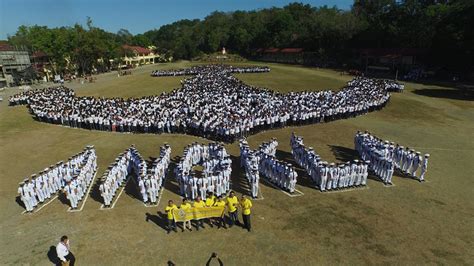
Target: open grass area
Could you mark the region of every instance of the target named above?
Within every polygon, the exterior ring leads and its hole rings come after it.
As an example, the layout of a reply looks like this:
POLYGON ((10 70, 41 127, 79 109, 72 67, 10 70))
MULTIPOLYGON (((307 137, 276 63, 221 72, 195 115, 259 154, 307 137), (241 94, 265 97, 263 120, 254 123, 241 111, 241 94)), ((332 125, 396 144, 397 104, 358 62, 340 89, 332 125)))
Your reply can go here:
MULTIPOLYGON (((378 136, 431 154, 425 183, 394 176, 394 186, 387 187, 372 178, 365 189, 342 192, 321 193, 312 187, 307 177, 301 171, 297 187, 305 195, 291 198, 263 182, 260 187, 265 200, 254 201, 252 221, 254 232, 248 233, 241 228, 223 229, 210 228, 200 231, 167 234, 163 227, 165 222, 156 212, 162 212, 168 199, 179 200, 173 174, 168 174, 164 192, 158 208, 145 208, 141 202, 133 197, 135 191, 130 184, 113 210, 99 210, 101 203, 95 192, 88 200, 82 212, 72 213, 66 212, 68 206, 57 200, 33 215, 21 215, 23 210, 15 201, 18 184, 22 179, 74 154, 90 143, 96 146, 100 176, 117 155, 133 143, 145 158, 158 156, 160 146, 167 142, 172 146, 172 157, 181 156, 184 146, 194 141, 208 142, 201 138, 182 135, 125 134, 74 129, 34 121, 25 106, 8 107, 7 96, 18 91, 8 89, 3 94, 4 100, 0 105, 0 264, 49 265, 47 253, 64 233, 71 238, 72 249, 80 265, 165 265, 169 259, 178 265, 204 265, 211 252, 217 252, 226 265, 405 264, 474 264, 474 191, 473 187, 474 163, 474 101, 459 99, 463 92, 453 88, 407 83, 405 93, 392 95, 390 102, 383 110, 360 117, 328 123, 272 130, 249 137, 249 144, 255 148, 263 141, 275 136, 280 143, 277 154, 279 158, 292 162, 289 141, 292 130, 304 138, 305 145, 314 147, 326 161, 346 161, 357 157, 353 145, 355 130, 368 130, 378 136)), ((149 76, 151 70, 161 68, 182 68, 196 63, 181 62, 145 67, 134 71, 133 75, 120 77, 113 73, 100 75, 94 84, 66 83, 79 95, 114 97, 135 97, 157 94, 179 87, 180 77, 153 78, 149 76)), ((338 89, 350 78, 333 71, 285 65, 249 62, 244 64, 270 65, 272 72, 263 74, 243 74, 238 77, 250 84, 267 87, 286 92, 292 90, 338 89)), ((236 192, 244 192, 240 184, 245 181, 239 168, 238 143, 225 146, 234 158, 232 180, 236 192)))

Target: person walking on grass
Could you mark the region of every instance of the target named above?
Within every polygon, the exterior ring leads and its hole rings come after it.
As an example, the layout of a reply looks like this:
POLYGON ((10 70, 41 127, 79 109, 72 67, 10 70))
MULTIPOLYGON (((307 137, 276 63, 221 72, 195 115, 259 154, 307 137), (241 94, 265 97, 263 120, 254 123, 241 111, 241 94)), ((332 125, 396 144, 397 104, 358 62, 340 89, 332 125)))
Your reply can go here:
POLYGON ((61 266, 74 266, 75 262, 75 258, 71 251, 70 250, 70 246, 68 237, 65 235, 61 237, 60 242, 57 244, 56 249, 57 255, 61 262, 61 266))

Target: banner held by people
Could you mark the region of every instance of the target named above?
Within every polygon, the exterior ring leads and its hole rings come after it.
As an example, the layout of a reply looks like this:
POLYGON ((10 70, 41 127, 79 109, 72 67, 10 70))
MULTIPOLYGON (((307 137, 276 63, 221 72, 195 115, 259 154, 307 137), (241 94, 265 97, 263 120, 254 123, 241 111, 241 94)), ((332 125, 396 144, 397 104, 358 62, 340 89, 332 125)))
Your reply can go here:
POLYGON ((192 220, 196 220, 221 217, 223 216, 225 207, 210 207, 196 208, 194 207, 187 210, 179 209, 177 209, 173 210, 173 214, 175 222, 182 222, 192 220))

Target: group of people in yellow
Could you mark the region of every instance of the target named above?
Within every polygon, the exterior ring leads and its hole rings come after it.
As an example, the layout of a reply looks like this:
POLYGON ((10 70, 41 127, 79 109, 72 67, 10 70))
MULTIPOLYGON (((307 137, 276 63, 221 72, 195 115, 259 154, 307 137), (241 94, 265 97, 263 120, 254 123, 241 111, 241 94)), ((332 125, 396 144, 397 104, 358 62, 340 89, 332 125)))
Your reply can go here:
POLYGON ((250 232, 251 230, 251 223, 250 219, 252 204, 251 200, 244 195, 243 194, 239 200, 233 191, 231 191, 227 197, 217 196, 214 196, 211 191, 204 202, 199 195, 192 205, 185 197, 179 207, 171 200, 169 200, 165 210, 168 220, 167 232, 169 234, 171 230, 177 232, 177 219, 183 223, 182 230, 183 231, 187 229, 192 232, 192 226, 191 221, 194 221, 196 229, 198 231, 200 227, 204 228, 204 219, 208 222, 211 228, 215 225, 219 228, 223 227, 227 229, 227 224, 225 220, 225 210, 228 210, 229 220, 229 227, 236 225, 241 225, 238 218, 238 211, 241 210, 243 222, 243 227, 250 232))

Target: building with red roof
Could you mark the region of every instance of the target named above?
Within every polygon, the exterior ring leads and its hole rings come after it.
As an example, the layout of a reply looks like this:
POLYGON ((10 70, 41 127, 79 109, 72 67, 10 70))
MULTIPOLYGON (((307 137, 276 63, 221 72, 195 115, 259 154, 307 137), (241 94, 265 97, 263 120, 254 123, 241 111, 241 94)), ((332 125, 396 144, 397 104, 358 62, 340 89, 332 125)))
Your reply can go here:
POLYGON ((158 62, 160 55, 154 53, 155 47, 150 47, 146 48, 139 46, 123 45, 122 47, 124 54, 122 60, 125 64, 124 68, 125 67, 136 67, 140 65, 151 64, 158 62))

